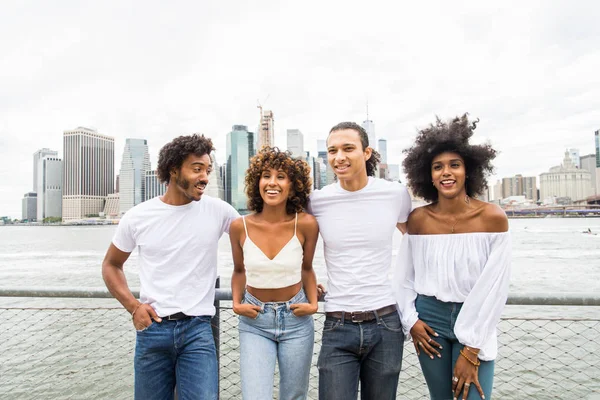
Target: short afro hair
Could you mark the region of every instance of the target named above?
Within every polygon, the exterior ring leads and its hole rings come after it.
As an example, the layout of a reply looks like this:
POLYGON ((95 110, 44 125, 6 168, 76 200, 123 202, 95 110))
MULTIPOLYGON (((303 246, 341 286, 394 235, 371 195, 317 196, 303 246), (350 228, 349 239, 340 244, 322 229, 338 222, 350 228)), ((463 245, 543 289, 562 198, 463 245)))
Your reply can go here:
POLYGON ((157 169, 157 174, 160 181, 168 184, 170 181, 170 175, 171 171, 180 169, 185 159, 191 154, 193 154, 199 157, 208 154, 209 156, 214 149, 211 139, 199 134, 193 134, 186 136, 180 136, 163 146, 160 151, 157 169))
POLYGON ((311 170, 307 163, 301 159, 297 158, 293 158, 289 151, 281 151, 280 148, 264 146, 256 155, 251 158, 249 167, 246 172, 245 181, 245 189, 248 199, 248 209, 258 213, 263 211, 264 202, 260 194, 259 183, 263 171, 270 169, 283 170, 288 176, 292 185, 286 205, 286 213, 291 214, 302 211, 307 207, 308 200, 312 185, 311 170))
MULTIPOLYGON (((353 122, 341 122, 336 125, 330 130, 329 135, 335 131, 350 129, 354 130, 358 133, 361 143, 363 151, 370 146, 367 132, 363 127, 353 122)), ((368 176, 375 176, 377 167, 381 160, 381 156, 375 149, 372 145, 371 147, 372 151, 371 157, 366 161, 366 168, 368 176)))
POLYGON ((469 121, 467 112, 460 117, 456 117, 448 122, 443 122, 437 116, 435 123, 424 129, 419 131, 413 146, 403 151, 406 156, 403 162, 403 166, 407 175, 408 185, 415 195, 431 202, 436 202, 438 198, 438 190, 432 185, 431 166, 434 157, 445 152, 453 152, 459 154, 465 162, 466 176, 466 190, 468 196, 475 197, 482 194, 487 187, 486 178, 493 173, 493 167, 491 161, 495 158, 497 153, 490 144, 476 145, 470 145, 469 140, 473 134, 479 120, 469 121))

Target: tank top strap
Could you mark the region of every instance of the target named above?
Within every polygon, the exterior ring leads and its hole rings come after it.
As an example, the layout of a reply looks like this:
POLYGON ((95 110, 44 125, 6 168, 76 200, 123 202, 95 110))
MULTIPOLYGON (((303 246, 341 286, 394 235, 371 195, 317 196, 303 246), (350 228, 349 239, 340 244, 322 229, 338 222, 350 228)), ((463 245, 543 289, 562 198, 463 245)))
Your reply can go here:
POLYGON ((295 221, 295 225, 294 236, 296 236, 297 226, 298 217, 298 213, 296 211, 295 221))
POLYGON ((244 226, 246 237, 247 238, 249 238, 248 234, 247 227, 245 219, 245 216, 242 216, 244 226))

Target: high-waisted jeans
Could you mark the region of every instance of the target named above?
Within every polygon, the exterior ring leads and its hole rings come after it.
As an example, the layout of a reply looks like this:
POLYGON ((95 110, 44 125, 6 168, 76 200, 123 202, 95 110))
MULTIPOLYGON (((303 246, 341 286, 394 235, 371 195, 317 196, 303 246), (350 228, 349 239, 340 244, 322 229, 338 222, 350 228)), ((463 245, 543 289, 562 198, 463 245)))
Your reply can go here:
POLYGON ((312 316, 296 317, 290 308, 291 304, 308 302, 303 290, 299 291, 293 298, 286 302, 262 302, 246 291, 243 302, 260 306, 261 310, 255 320, 244 316, 239 316, 240 360, 242 391, 243 400, 261 400, 273 398, 274 376, 276 359, 279 366, 280 381, 279 386, 279 399, 284 400, 295 400, 306 399, 308 391, 309 375, 313 352, 314 338, 314 324, 312 316))
MULTIPOLYGON (((463 303, 443 302, 431 296, 418 295, 415 304, 420 319, 432 328, 440 336, 432 338, 444 348, 440 350, 441 358, 435 357, 431 359, 425 352, 421 351, 419 359, 423 373, 429 389, 431 399, 437 400, 453 399, 452 382, 454 367, 463 346, 457 339, 454 333, 454 326, 463 303)), ((494 370, 494 360, 490 361, 481 361, 478 372, 478 378, 486 399, 491 399, 494 370)), ((475 385, 471 384, 467 399, 472 400, 481 398, 475 385)), ((462 399, 462 393, 459 398, 462 399)))

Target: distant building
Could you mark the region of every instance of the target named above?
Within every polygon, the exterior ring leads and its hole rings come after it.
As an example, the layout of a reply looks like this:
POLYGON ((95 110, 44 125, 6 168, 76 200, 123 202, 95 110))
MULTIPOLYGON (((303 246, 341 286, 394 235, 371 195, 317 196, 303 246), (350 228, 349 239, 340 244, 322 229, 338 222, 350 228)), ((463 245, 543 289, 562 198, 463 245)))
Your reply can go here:
POLYGON ((374 124, 372 120, 366 119, 368 120, 363 121, 361 125, 365 130, 367 133, 368 137, 369 145, 372 149, 377 150, 377 144, 375 132, 375 128, 374 124))
POLYGON ((107 196, 103 212, 105 217, 108 219, 115 219, 119 218, 120 214, 120 193, 112 193, 107 196))
POLYGON ((561 198, 569 198, 573 201, 583 200, 589 196, 591 191, 591 173, 583 169, 579 169, 571 162, 569 151, 566 150, 562 165, 553 167, 548 172, 540 174, 540 196, 542 201, 547 203, 548 199, 561 198))
POLYGON ((166 192, 166 184, 160 181, 157 174, 155 170, 149 170, 145 172, 145 184, 144 201, 149 200, 155 197, 164 195, 166 192))
POLYGON ((599 168, 600 168, 600 130, 596 130, 595 133, 595 147, 596 153, 595 151, 596 157, 596 167, 599 168))
POLYGON ((574 148, 570 148, 572 149, 569 149, 569 153, 571 160, 573 164, 576 168, 581 168, 580 159, 579 149, 574 148))
POLYGON ((29 192, 24 194, 22 201, 22 220, 26 220, 30 222, 36 221, 37 217, 37 194, 34 192, 29 192))
POLYGON ((599 183, 600 177, 600 168, 596 167, 596 154, 591 154, 580 157, 581 169, 590 172, 590 178, 591 186, 590 195, 596 195, 600 194, 600 187, 599 183))
POLYGON ((37 169, 37 220, 41 222, 46 218, 54 217, 55 218, 62 218, 62 199, 63 177, 63 163, 61 159, 57 157, 47 155, 38 160, 37 169))
POLYGON ((493 187, 493 200, 499 203, 503 198, 503 188, 502 181, 498 179, 496 183, 493 187))
POLYGON ((137 139, 127 138, 122 157, 121 168, 119 172, 119 199, 120 215, 123 215, 126 211, 143 202, 145 198, 145 183, 146 171, 151 170, 150 160, 147 142, 145 139, 137 139))
POLYGON ((205 195, 206 195, 224 200, 225 199, 224 192, 224 187, 220 172, 220 168, 216 160, 214 151, 210 155, 212 166, 212 171, 209 175, 209 182, 207 186, 205 191, 205 195))
POLYGON ((388 160, 387 153, 387 143, 386 139, 379 139, 378 144, 378 151, 381 156, 381 163, 383 164, 387 164, 388 160))
POLYGON ((256 142, 256 151, 259 151, 262 147, 267 146, 273 147, 275 145, 274 140, 274 117, 273 112, 269 110, 263 111, 261 106, 260 108, 259 106, 261 118, 260 116, 258 138, 256 142))
POLYGON ((254 140, 253 132, 248 132, 247 126, 242 125, 234 125, 231 132, 227 133, 226 146, 227 161, 226 182, 225 186, 228 192, 225 193, 226 201, 239 211, 247 211, 247 200, 244 192, 245 178, 246 171, 249 166, 249 160, 255 153, 253 146, 254 140))
POLYGON ((63 138, 63 194, 62 211, 63 221, 83 219, 91 215, 98 215, 103 211, 107 195, 113 192, 115 176, 114 167, 114 138, 99 133, 95 130, 82 127, 72 130, 64 131, 63 138))
POLYGON ((40 160, 46 156, 57 157, 59 152, 51 150, 47 148, 44 148, 37 151, 33 154, 33 191, 37 193, 38 185, 38 165, 40 160))
POLYGON ((537 201, 537 188, 536 177, 524 177, 519 174, 512 177, 502 178, 502 194, 501 198, 506 198, 516 196, 525 196, 525 198, 530 200, 537 201))
POLYGON ((305 157, 304 146, 304 140, 303 135, 301 131, 297 129, 287 129, 287 150, 291 152, 293 157, 305 157))

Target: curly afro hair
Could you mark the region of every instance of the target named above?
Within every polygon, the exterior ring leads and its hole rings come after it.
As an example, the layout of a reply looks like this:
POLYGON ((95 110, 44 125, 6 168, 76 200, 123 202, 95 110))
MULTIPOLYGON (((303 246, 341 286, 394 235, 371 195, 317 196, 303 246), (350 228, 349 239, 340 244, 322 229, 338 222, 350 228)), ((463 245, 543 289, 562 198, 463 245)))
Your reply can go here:
POLYGON ((186 136, 180 136, 163 146, 160 151, 157 169, 157 174, 160 181, 168 184, 170 181, 170 175, 171 171, 180 169, 185 159, 191 154, 198 156, 209 155, 214 149, 211 139, 199 134, 193 134, 186 136))
POLYGON ((482 194, 487 187, 486 177, 493 173, 493 168, 491 161, 495 158, 497 153, 490 144, 476 145, 470 145, 469 140, 473 134, 479 120, 469 121, 467 112, 460 117, 456 117, 448 122, 443 122, 437 116, 435 123, 424 129, 419 131, 415 142, 413 146, 403 151, 406 156, 403 162, 403 166, 407 175, 408 185, 416 196, 421 197, 427 201, 434 202, 438 201, 438 190, 432 185, 431 166, 434 157, 445 152, 453 152, 459 154, 465 162, 467 180, 466 184, 467 196, 474 197, 482 194))
MULTIPOLYGON (((368 135, 365 129, 361 126, 353 122, 341 122, 336 125, 330 130, 329 134, 335 131, 350 129, 354 130, 358 133, 361 143, 363 151, 369 146, 369 142, 368 135)), ((366 168, 368 176, 375 176, 377 167, 381 160, 381 155, 372 147, 372 152, 371 156, 366 162, 366 168)))
POLYGON ((294 159, 289 151, 282 151, 276 147, 271 147, 265 146, 256 155, 251 158, 249 167, 246 172, 245 181, 245 189, 248 199, 248 210, 262 213, 264 202, 260 194, 259 183, 263 171, 270 169, 283 170, 288 176, 292 184, 289 197, 286 204, 286 212, 289 214, 300 212, 306 208, 312 185, 311 172, 310 168, 306 162, 300 159, 294 159))

